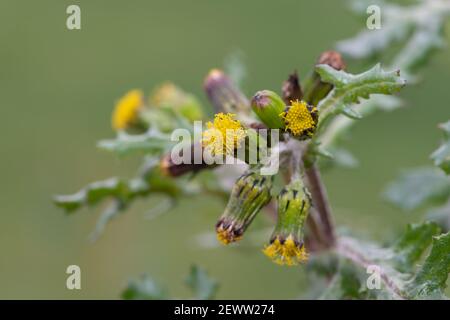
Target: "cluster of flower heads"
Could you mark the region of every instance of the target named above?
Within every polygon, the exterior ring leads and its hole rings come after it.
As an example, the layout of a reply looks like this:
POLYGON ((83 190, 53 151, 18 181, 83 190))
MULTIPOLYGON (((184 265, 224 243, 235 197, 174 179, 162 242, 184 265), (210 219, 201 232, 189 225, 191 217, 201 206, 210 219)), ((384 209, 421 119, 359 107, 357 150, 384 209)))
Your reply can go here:
MULTIPOLYGON (((228 106, 236 106, 235 113, 216 112, 213 120, 207 123, 200 142, 204 150, 215 156, 235 156, 237 149, 244 147, 251 138, 252 128, 247 121, 253 117, 245 112, 244 105, 250 105, 261 127, 270 130, 277 130, 284 139, 306 140, 312 137, 316 129, 318 121, 318 109, 302 100, 292 99, 287 106, 285 101, 274 92, 267 90, 257 92, 249 103, 241 96, 237 95, 230 83, 222 83, 221 75, 216 71, 211 76, 222 92, 216 97, 210 87, 206 88, 211 100, 223 105, 223 101, 229 101, 228 106)), ((269 244, 263 250, 264 254, 279 264, 292 266, 307 260, 307 254, 303 237, 304 224, 311 206, 310 196, 299 176, 289 182, 276 197, 278 205, 277 223, 269 244)), ((224 244, 229 244, 240 240, 255 217, 272 199, 273 176, 263 176, 251 164, 249 170, 236 181, 224 212, 216 225, 217 239, 224 244)), ((112 119, 112 127, 118 131, 146 130, 149 126, 149 119, 159 108, 153 108, 149 114, 149 106, 176 109, 188 119, 193 120, 201 118, 201 114, 193 98, 171 84, 165 84, 157 89, 146 104, 141 90, 133 90, 129 92, 117 102, 112 119)))
MULTIPOLYGON (((264 254, 278 264, 292 266, 307 260, 307 255, 304 243, 303 234, 304 224, 307 217, 311 204, 311 200, 308 192, 300 179, 295 179, 283 188, 277 197, 278 205, 278 212, 277 223, 269 244, 263 250, 264 254)), ((233 188, 227 205, 223 214, 216 225, 217 237, 220 242, 226 245, 240 240, 248 227, 259 211, 271 200, 271 196, 273 180, 273 176, 262 176, 255 172, 248 172, 239 178, 233 188)))
MULTIPOLYGON (((278 208, 277 223, 269 244, 262 251, 277 264, 292 266, 306 261, 308 256, 305 248, 303 236, 304 224, 311 206, 311 199, 299 176, 287 184, 277 196, 278 208)), ((272 200, 272 194, 273 176, 264 176, 251 169, 238 179, 233 188, 227 205, 216 226, 217 237, 220 242, 226 245, 240 240, 244 233, 259 211, 272 200)), ((287 134, 291 138, 302 140, 312 138, 318 122, 318 113, 317 108, 299 100, 292 101, 287 107, 283 101, 275 92, 264 90, 255 94, 251 102, 253 111, 266 128, 279 130, 280 135, 287 134)), ((207 127, 202 136, 202 146, 213 154, 220 154, 233 155, 236 148, 240 147, 245 140, 248 130, 241 121, 237 120, 235 114, 216 113, 213 122, 208 122, 207 127)))
MULTIPOLYGON (((146 102, 143 91, 138 89, 134 89, 129 91, 116 102, 111 121, 112 127, 115 131, 123 131, 135 133, 141 133, 146 131, 149 127, 152 121, 158 123, 159 129, 163 128, 168 122, 172 122, 162 111, 171 109, 190 121, 199 120, 203 117, 202 107, 194 96, 185 92, 181 89, 172 83, 168 82, 156 87, 146 102)), ((171 130, 175 129, 169 126, 171 130)))
MULTIPOLYGON (((259 119, 266 125, 268 129, 279 129, 280 133, 287 132, 293 137, 300 140, 308 139, 312 137, 316 129, 318 121, 318 111, 316 107, 299 100, 291 101, 291 105, 286 106, 279 96, 273 92, 266 90, 256 93, 252 101, 252 107, 259 119)), ((236 119, 236 114, 230 113, 225 114, 221 112, 216 114, 212 122, 207 122, 207 130, 203 131, 202 142, 203 147, 213 155, 233 155, 235 149, 240 148, 247 134, 247 129, 240 121, 236 119)))

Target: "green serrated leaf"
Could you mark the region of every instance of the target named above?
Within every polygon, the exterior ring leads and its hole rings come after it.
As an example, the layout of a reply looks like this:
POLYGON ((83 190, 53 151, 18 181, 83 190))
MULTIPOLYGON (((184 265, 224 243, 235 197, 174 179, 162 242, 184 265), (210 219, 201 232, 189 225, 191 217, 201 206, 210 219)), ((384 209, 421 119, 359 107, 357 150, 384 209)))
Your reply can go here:
POLYGON ((175 200, 183 194, 198 192, 190 184, 178 185, 174 179, 163 176, 156 160, 156 162, 151 159, 151 161, 147 161, 142 171, 138 177, 130 180, 124 180, 117 178, 111 178, 106 180, 94 182, 72 195, 59 195, 54 197, 54 203, 61 208, 65 209, 66 213, 70 213, 84 206, 91 207, 95 205, 106 198, 110 198, 111 202, 101 214, 96 225, 95 229, 91 235, 91 240, 96 240, 101 234, 108 223, 128 208, 136 198, 146 196, 150 194, 163 194, 169 197, 171 201, 175 200))
POLYGON ((79 208, 84 205, 92 206, 107 197, 112 197, 125 202, 129 201, 133 197, 147 193, 149 190, 148 184, 144 181, 138 179, 127 182, 117 178, 111 178, 106 180, 93 182, 75 194, 69 195, 59 195, 54 197, 54 201, 56 205, 64 209, 69 213, 79 208))
MULTIPOLYGON (((436 236, 440 230, 435 223, 424 222, 426 223, 407 226, 407 230, 393 246, 383 248, 375 244, 348 237, 340 237, 337 254, 346 259, 346 262, 358 267, 352 271, 353 283, 358 276, 360 285, 360 293, 368 293, 371 297, 383 299, 420 299, 445 298, 443 293, 450 269, 450 234, 436 236), (368 286, 369 274, 379 278, 380 287, 374 288, 368 286), (430 251, 422 264, 421 256, 431 247, 430 251), (373 272, 369 272, 369 267, 374 267, 373 272)), ((354 283, 353 288, 358 287, 354 283)))
POLYGON ((441 146, 431 155, 432 160, 433 160, 435 165, 439 167, 443 170, 448 174, 450 174, 450 120, 445 123, 441 124, 439 127, 443 130, 445 139, 441 146))
POLYGON ((400 90, 406 84, 405 80, 400 78, 400 74, 398 70, 389 72, 383 71, 379 63, 371 69, 363 73, 354 75, 341 70, 339 71, 327 65, 320 65, 316 66, 316 70, 321 77, 322 81, 332 84, 334 88, 325 99, 320 102, 318 107, 321 112, 330 108, 335 108, 341 105, 350 105, 355 103, 359 103, 361 98, 368 99, 371 94, 392 94, 400 90))
POLYGON ((121 295, 121 298, 127 300, 160 300, 167 299, 168 295, 166 289, 161 286, 151 278, 143 274, 139 279, 134 279, 129 281, 128 285, 121 295))
POLYGON ((448 276, 450 272, 450 232, 433 238, 433 243, 430 254, 428 256, 412 282, 407 286, 414 298, 420 299, 439 298, 443 298, 443 289, 445 289, 448 276))
POLYGON ((193 292, 196 299, 205 300, 213 298, 218 288, 218 284, 216 280, 210 278, 205 270, 199 266, 193 265, 191 268, 190 273, 186 279, 186 283, 193 292))
POLYGON ((394 258, 396 268, 403 272, 410 272, 414 265, 429 246, 431 243, 432 237, 440 233, 440 228, 435 223, 425 222, 426 223, 409 225, 408 224, 407 229, 403 235, 394 246, 393 249, 396 254, 394 258))
POLYGON ((450 195, 450 177, 448 177, 438 169, 425 167, 407 171, 401 174, 397 180, 388 185, 383 195, 386 200, 404 210, 412 210, 420 207, 426 204, 441 204, 445 202, 450 195))

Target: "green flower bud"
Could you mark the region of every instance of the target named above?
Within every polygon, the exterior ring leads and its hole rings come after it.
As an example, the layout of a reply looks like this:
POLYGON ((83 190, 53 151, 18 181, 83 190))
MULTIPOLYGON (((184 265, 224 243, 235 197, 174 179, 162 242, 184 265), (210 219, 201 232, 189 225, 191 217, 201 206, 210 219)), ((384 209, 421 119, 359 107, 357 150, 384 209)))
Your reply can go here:
POLYGON ((150 98, 150 105, 160 108, 168 108, 174 110, 178 112, 187 119, 191 121, 200 120, 202 119, 203 115, 202 107, 196 97, 191 94, 187 93, 172 83, 168 82, 156 88, 150 98))
POLYGON ((299 178, 291 182, 289 185, 285 186, 278 196, 278 220, 270 241, 270 245, 266 246, 263 252, 276 263, 289 266, 298 264, 307 260, 307 255, 303 241, 304 225, 311 206, 311 199, 309 193, 299 178))
POLYGON ((266 176, 262 176, 254 172, 250 172, 243 175, 238 179, 233 187, 228 203, 223 214, 216 225, 217 239, 224 244, 228 244, 240 240, 243 234, 261 208, 265 206, 271 199, 270 191, 272 186, 273 177, 266 176))
POLYGON ((285 104, 281 97, 276 94, 275 92, 267 90, 263 90, 257 92, 253 97, 251 101, 251 105, 253 110, 262 122, 266 125, 271 129, 283 129, 285 125, 279 115, 285 110, 285 104))

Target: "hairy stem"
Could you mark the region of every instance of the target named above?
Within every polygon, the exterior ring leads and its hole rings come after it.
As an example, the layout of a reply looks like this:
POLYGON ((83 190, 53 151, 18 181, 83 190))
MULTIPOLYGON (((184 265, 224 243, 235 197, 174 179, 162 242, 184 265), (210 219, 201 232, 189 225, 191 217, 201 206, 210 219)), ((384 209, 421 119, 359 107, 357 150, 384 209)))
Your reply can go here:
POLYGON ((305 171, 309 184, 309 189, 311 193, 312 197, 313 203, 317 211, 320 218, 324 233, 324 238, 327 247, 331 247, 335 245, 336 241, 334 226, 334 222, 332 217, 331 210, 328 199, 325 187, 322 181, 319 170, 316 163, 305 169, 305 171))
MULTIPOLYGON (((368 266, 372 265, 376 265, 377 263, 369 260, 364 254, 364 252, 362 252, 352 244, 352 241, 347 239, 344 237, 340 237, 337 242, 335 249, 338 254, 350 260, 357 265, 366 270, 368 266)), ((408 299, 401 290, 396 283, 387 273, 380 269, 380 278, 383 282, 386 288, 392 295, 398 299, 403 300, 408 299)))
POLYGON ((316 251, 324 250, 327 246, 325 239, 323 239, 324 232, 322 227, 319 222, 320 220, 317 213, 317 210, 312 209, 309 214, 307 218, 306 223, 308 227, 309 232, 306 237, 305 240, 307 247, 311 252, 316 251))

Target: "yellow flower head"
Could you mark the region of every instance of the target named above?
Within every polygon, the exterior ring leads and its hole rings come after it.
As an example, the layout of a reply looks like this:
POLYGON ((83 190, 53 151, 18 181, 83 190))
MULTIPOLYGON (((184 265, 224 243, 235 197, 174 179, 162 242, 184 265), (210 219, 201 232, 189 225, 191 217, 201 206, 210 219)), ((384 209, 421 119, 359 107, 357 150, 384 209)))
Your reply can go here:
POLYGON ((202 137, 202 145, 213 155, 221 155, 225 154, 228 155, 232 154, 236 148, 239 148, 246 135, 245 130, 239 121, 234 119, 236 115, 229 113, 225 114, 223 113, 219 113, 215 115, 213 122, 207 122, 207 130, 204 131, 202 137))
POLYGON ((297 101, 291 101, 292 105, 285 110, 280 116, 284 120, 286 125, 286 129, 291 132, 293 136, 305 138, 312 136, 316 128, 318 120, 318 115, 317 108, 309 105, 305 102, 296 100, 297 101))
POLYGON ((142 108, 144 103, 142 91, 138 90, 131 90, 122 97, 116 104, 115 109, 113 113, 112 120, 112 127, 116 130, 121 130, 125 129, 129 127, 136 122, 138 115, 138 111, 142 108))
POLYGON ((282 239, 278 236, 272 241, 270 245, 266 246, 263 251, 265 255, 272 259, 276 264, 291 266, 299 264, 307 261, 308 255, 306 251, 303 243, 299 243, 295 241, 293 236, 289 235, 286 239, 282 239))
POLYGON ((223 224, 225 223, 221 223, 217 225, 216 230, 217 238, 222 244, 227 245, 233 242, 236 242, 242 239, 242 232, 238 231, 240 230, 235 230, 232 225, 231 225, 227 227, 223 224))

